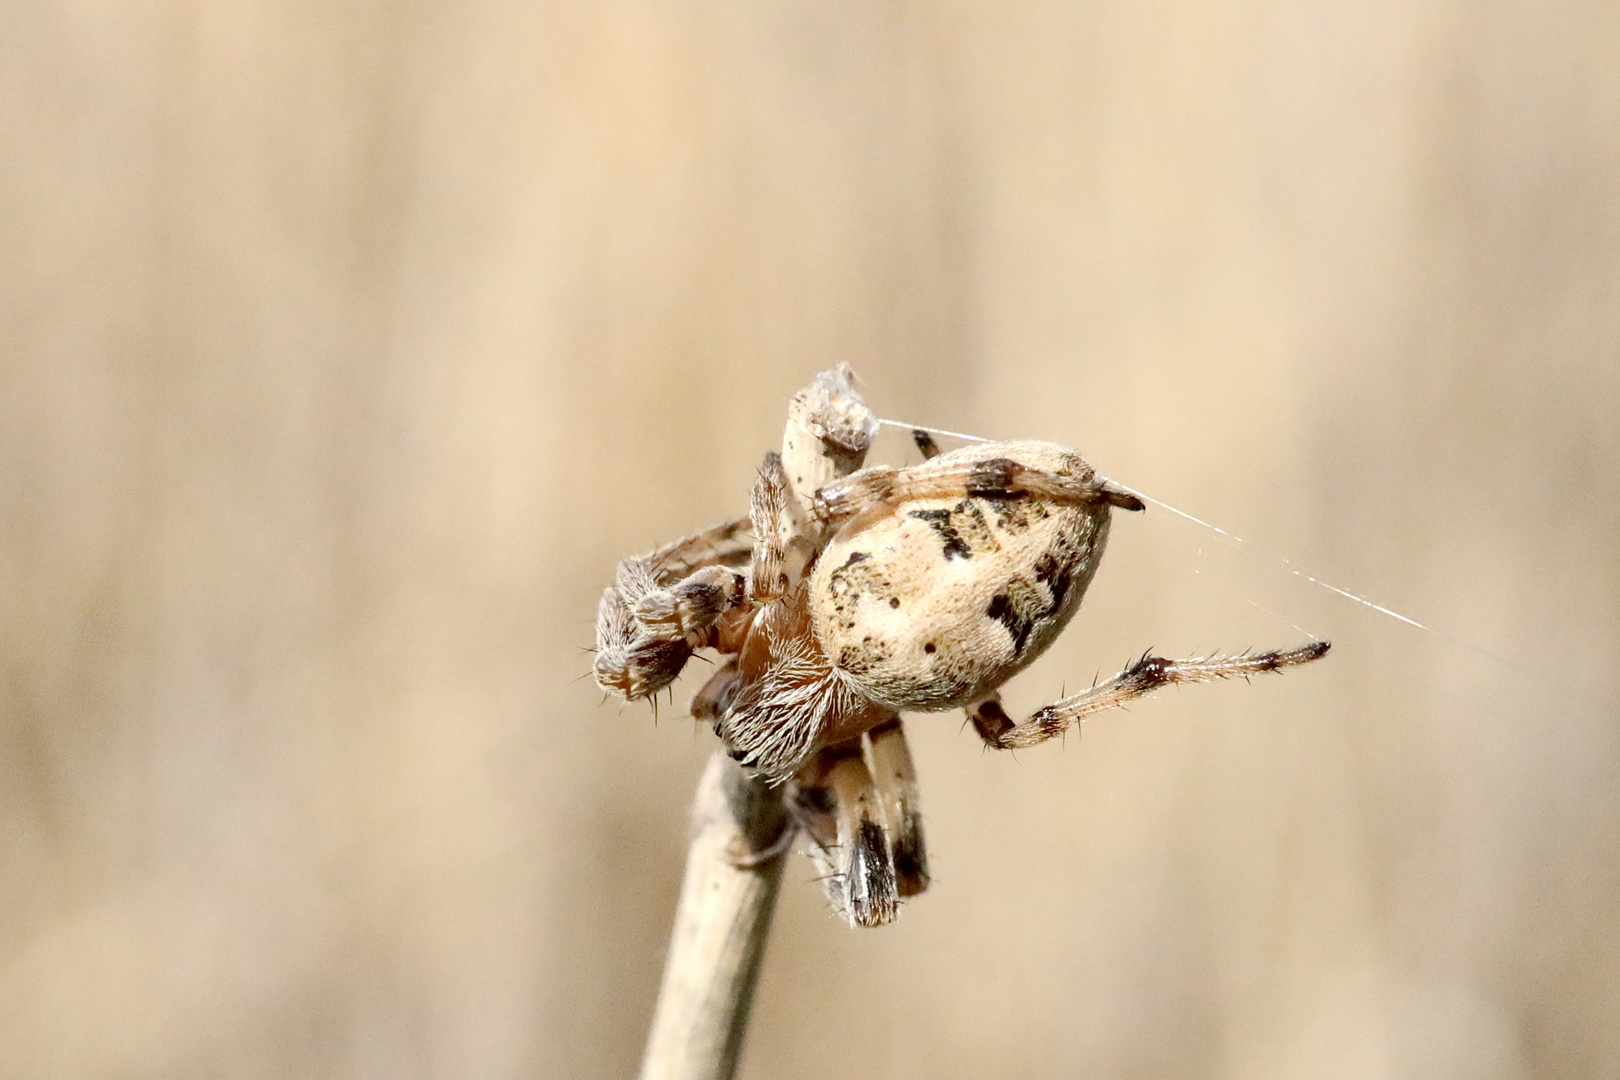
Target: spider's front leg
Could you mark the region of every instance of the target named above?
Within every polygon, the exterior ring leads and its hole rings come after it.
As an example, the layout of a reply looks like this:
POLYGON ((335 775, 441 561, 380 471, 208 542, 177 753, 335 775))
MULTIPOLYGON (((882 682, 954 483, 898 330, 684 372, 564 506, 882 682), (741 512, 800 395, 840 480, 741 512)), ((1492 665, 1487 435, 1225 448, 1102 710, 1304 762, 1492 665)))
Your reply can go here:
POLYGON ((972 458, 959 451, 942 456, 926 433, 917 443, 929 460, 907 468, 871 467, 824 485, 814 495, 813 512, 821 522, 855 529, 907 502, 966 497, 999 500, 1030 499, 1059 506, 1103 505, 1137 512, 1145 508, 1139 497, 1115 487, 1086 469, 1076 476, 1034 468, 1007 457, 972 458))
POLYGON ((747 578, 732 566, 750 558, 753 546, 743 518, 712 527, 644 555, 623 560, 616 569, 615 584, 605 590, 599 605, 596 633, 595 677, 600 687, 630 700, 649 698, 672 683, 696 649, 719 642, 715 631, 725 614, 746 602, 747 578))
POLYGON ((986 746, 996 749, 1013 749, 1033 746, 1060 735, 1092 713, 1120 706, 1168 684, 1205 682, 1234 677, 1246 677, 1318 660, 1329 651, 1330 642, 1313 642, 1294 649, 1236 656, 1175 660, 1146 655, 1109 681, 1036 710, 1025 722, 1015 724, 1001 706, 999 693, 994 693, 967 707, 967 715, 986 746))

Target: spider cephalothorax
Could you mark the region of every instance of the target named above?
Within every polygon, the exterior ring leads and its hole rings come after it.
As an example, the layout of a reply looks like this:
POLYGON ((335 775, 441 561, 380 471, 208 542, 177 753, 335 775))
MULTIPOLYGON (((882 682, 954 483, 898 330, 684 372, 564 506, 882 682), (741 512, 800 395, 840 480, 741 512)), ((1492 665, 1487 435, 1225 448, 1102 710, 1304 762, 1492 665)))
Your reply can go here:
POLYGON ((1057 736, 1091 712, 1117 706, 1163 685, 1252 674, 1316 660, 1329 650, 1326 641, 1278 652, 1187 660, 1145 656, 1109 681, 1040 709, 1016 725, 1000 706, 998 689, 1049 647, 1077 610, 1104 551, 1112 509, 1142 510, 1140 499, 1098 477, 1074 451, 1044 441, 988 442, 941 454, 926 433, 915 433, 925 462, 907 468, 861 467, 878 425, 840 368, 823 373, 791 402, 781 454, 768 453, 754 484, 751 513, 622 563, 599 605, 595 673, 602 688, 631 700, 651 697, 672 683, 696 649, 715 649, 725 658, 691 703, 693 716, 711 723, 733 757, 787 788, 792 817, 808 836, 831 901, 856 925, 879 925, 895 917, 899 899, 926 889, 928 876, 915 779, 899 713, 963 708, 986 745, 1000 749, 1029 746, 1057 736))

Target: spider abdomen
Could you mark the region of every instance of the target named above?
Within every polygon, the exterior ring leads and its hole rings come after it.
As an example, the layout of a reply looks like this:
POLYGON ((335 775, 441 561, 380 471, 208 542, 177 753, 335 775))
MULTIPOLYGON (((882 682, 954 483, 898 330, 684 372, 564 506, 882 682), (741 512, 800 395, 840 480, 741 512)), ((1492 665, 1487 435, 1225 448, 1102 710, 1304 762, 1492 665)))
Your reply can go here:
MULTIPOLYGON (((1030 495, 972 494, 902 501, 888 515, 834 537, 822 551, 810 581, 810 605, 818 643, 831 664, 867 698, 900 711, 933 711, 961 707, 990 693, 1042 654, 1073 616, 1094 574, 1106 541, 1109 519, 1107 505, 1059 505, 1030 495)), ((937 457, 930 465, 972 465, 1006 459, 1027 467, 1076 478, 1090 478, 1091 471, 1074 451, 1048 442, 981 443, 937 457)))

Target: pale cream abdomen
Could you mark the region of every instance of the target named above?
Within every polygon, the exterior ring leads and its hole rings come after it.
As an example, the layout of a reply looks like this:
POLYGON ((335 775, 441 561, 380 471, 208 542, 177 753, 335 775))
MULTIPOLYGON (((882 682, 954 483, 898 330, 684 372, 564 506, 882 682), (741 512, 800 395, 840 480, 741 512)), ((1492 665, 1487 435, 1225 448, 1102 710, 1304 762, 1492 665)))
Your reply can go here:
MULTIPOLYGON (((832 665, 872 700, 904 712, 960 708, 999 686, 1038 657, 1060 633, 1078 607, 1103 552, 1109 520, 1107 506, 1063 507, 1030 498, 965 497, 909 501, 859 532, 837 537, 824 548, 810 581, 810 603, 818 642, 832 665)), ((1009 458, 1029 467, 1079 477, 1091 472, 1074 451, 1044 441, 976 444, 933 459, 938 463, 1009 458)))

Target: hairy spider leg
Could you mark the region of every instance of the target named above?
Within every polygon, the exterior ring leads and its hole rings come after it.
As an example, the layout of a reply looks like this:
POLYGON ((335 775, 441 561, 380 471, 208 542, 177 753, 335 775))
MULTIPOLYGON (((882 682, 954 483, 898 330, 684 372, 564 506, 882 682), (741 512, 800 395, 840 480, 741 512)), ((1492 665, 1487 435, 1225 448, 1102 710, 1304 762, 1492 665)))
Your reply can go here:
POLYGON ((807 542, 801 540, 803 529, 795 510, 781 456, 774 452, 765 455, 751 492, 751 517, 754 542, 751 557, 749 597, 754 603, 786 602, 802 575, 802 559, 794 559, 795 555, 806 555, 807 542))
POLYGON ((1015 724, 1001 706, 999 693, 994 693, 967 707, 967 716, 986 745, 995 749, 1013 749, 1033 746, 1063 734, 1071 725, 1081 722, 1089 714, 1122 706, 1165 685, 1204 682, 1235 677, 1245 677, 1316 661, 1328 652, 1331 644, 1322 640, 1287 650, 1242 655, 1172 660, 1146 654, 1123 670, 1119 675, 1087 690, 1037 709, 1025 722, 1015 724))
POLYGON ((899 894, 903 899, 926 891, 930 879, 920 809, 918 781, 900 717, 896 714, 867 732, 869 766, 883 812, 899 894))
POLYGON ((702 568, 715 565, 742 566, 747 564, 753 547, 750 516, 745 515, 706 528, 666 544, 643 556, 652 565, 660 583, 665 584, 677 581, 702 568))
POLYGON ((820 488, 814 496, 813 511, 819 520, 849 530, 858 530, 905 502, 966 497, 993 499, 1030 498, 1063 506, 1104 505, 1134 511, 1145 509, 1141 499, 1088 472, 1082 477, 1065 476, 1021 464, 1007 457, 969 463, 955 461, 935 463, 931 458, 922 464, 901 468, 878 466, 865 469, 820 488))
POLYGON ((821 872, 821 883, 830 903, 855 926, 872 927, 890 922, 897 916, 900 893, 882 816, 881 799, 863 756, 862 740, 858 737, 820 750, 795 778, 794 809, 812 842, 811 856, 821 872))
POLYGON ((622 560, 616 568, 614 585, 604 590, 598 609, 594 671, 599 685, 619 691, 627 700, 649 698, 670 685, 679 675, 695 649, 720 643, 719 625, 723 617, 746 601, 747 579, 732 566, 751 554, 753 544, 745 530, 746 519, 737 519, 705 529, 648 553, 622 560))

